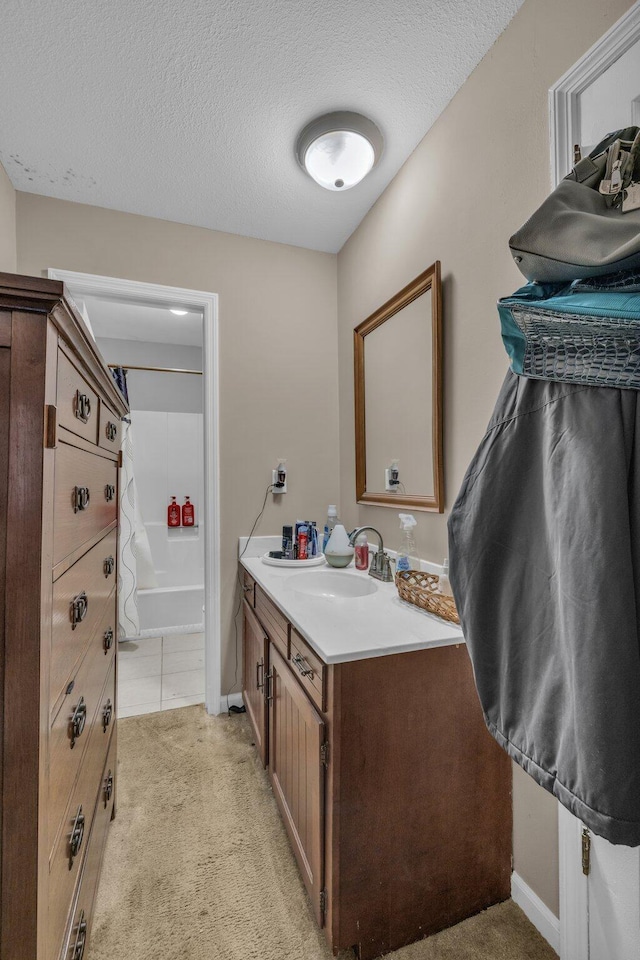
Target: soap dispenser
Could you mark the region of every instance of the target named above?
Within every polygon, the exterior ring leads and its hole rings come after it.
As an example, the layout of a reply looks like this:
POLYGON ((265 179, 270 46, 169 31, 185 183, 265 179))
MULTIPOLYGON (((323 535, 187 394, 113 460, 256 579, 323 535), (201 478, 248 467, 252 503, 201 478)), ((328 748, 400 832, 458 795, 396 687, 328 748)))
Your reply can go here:
POLYGON ((334 527, 324 552, 326 560, 331 566, 340 568, 348 566, 351 562, 354 555, 354 548, 351 544, 345 528, 341 523, 337 523, 334 527))

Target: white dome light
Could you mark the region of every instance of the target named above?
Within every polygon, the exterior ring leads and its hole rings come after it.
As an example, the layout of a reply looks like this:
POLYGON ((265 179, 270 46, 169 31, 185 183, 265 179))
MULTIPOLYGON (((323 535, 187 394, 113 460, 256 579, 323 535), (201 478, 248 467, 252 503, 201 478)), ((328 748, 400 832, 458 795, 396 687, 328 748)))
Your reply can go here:
POLYGON ((358 114, 346 112, 337 112, 315 119, 303 130, 298 139, 296 151, 299 163, 317 183, 327 189, 338 192, 353 187, 366 176, 377 162, 382 152, 383 142, 380 132, 373 122, 358 114))
POLYGON ((175 315, 178 316, 184 316, 188 314, 188 311, 184 309, 172 308, 170 308, 170 312, 175 315))

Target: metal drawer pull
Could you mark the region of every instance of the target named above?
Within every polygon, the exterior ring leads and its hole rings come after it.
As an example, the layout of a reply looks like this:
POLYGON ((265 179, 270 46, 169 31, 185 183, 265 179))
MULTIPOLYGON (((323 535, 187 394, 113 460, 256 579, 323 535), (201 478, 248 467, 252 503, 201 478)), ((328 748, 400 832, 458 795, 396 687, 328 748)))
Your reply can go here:
POLYGON ((89 506, 90 498, 90 491, 88 487, 84 486, 75 486, 73 494, 73 505, 74 513, 85 510, 89 506))
POLYGON ((103 732, 107 732, 106 731, 111 721, 113 713, 113 709, 112 704, 109 698, 103 709, 102 714, 102 722, 103 732))
POLYGON ((71 960, 82 960, 86 944, 87 930, 87 922, 85 919, 85 914, 83 910, 80 915, 74 943, 72 947, 71 960))
POLYGON ((314 676, 314 672, 306 660, 298 652, 292 659, 292 661, 295 665, 302 676, 307 676, 312 680, 314 676))
POLYGON ((117 436, 117 425, 109 420, 106 425, 106 436, 109 441, 114 442, 117 436))
POLYGON ((112 501, 115 497, 115 485, 107 484, 104 491, 105 499, 108 502, 112 501))
POLYGON ((264 690, 264 658, 262 658, 256 662, 256 686, 258 690, 264 690))
POLYGON ((85 619, 88 609, 88 599, 85 591, 83 591, 75 597, 74 597, 71 603, 71 616, 72 630, 74 630, 78 624, 85 619))
POLYGON ((86 703, 83 696, 81 697, 72 715, 70 722, 70 748, 73 749, 75 743, 82 734, 85 728, 87 713, 86 703))
POLYGON ((108 556, 110 557, 105 558, 103 568, 104 566, 104 574, 106 579, 113 574, 115 567, 115 561, 113 556, 108 556))
POLYGON ((104 806, 106 810, 106 808, 113 794, 114 778, 111 770, 109 770, 106 777, 105 776, 103 793, 104 799, 104 806))
POLYGON ((86 395, 77 390, 75 398, 74 411, 76 418, 82 422, 87 423, 91 414, 91 405, 90 398, 86 395))
POLYGON ((105 656, 111 648, 113 644, 114 636, 114 632, 112 627, 108 627, 105 631, 103 635, 103 647, 105 656))
POLYGON ((273 668, 266 673, 264 680, 264 691, 265 699, 267 703, 273 700, 273 681, 274 677, 273 668))
POLYGON ((78 854, 82 845, 84 835, 85 819, 84 815, 82 811, 82 806, 79 806, 74 822, 69 841, 69 869, 72 869, 74 859, 78 854))
POLYGON ((250 593, 253 589, 253 584, 244 584, 243 589, 245 593, 250 593))

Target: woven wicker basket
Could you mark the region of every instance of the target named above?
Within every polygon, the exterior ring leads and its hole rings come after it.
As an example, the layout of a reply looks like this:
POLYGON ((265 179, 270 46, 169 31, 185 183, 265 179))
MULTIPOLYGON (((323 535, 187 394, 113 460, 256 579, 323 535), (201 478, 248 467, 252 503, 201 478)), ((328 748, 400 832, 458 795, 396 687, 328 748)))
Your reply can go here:
POLYGON ((400 597, 404 600, 415 605, 428 612, 448 621, 460 624, 459 618, 453 597, 443 595, 438 592, 439 576, 415 570, 409 570, 396 573, 395 581, 400 597))

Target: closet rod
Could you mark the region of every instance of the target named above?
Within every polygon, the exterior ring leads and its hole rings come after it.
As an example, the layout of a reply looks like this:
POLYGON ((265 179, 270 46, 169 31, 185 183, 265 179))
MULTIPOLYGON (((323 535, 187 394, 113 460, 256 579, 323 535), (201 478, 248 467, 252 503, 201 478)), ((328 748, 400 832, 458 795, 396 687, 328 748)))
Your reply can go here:
POLYGON ((126 370, 133 370, 153 372, 159 372, 183 374, 202 375, 202 371, 177 368, 169 368, 145 366, 138 366, 127 364, 117 364, 111 363, 107 365, 112 369, 120 367, 126 370))

